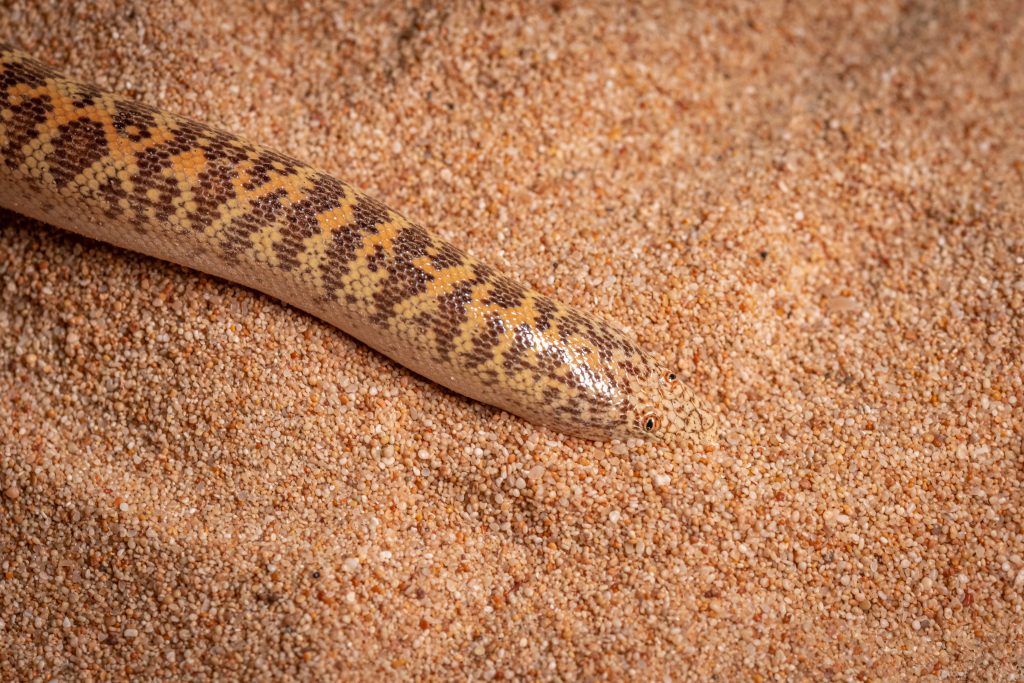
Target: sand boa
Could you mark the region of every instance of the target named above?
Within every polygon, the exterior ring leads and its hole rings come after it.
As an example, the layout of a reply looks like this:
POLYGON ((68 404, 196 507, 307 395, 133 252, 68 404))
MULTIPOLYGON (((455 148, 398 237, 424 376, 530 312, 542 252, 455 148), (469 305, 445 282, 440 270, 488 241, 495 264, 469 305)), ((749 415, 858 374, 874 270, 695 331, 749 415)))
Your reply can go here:
POLYGON ((355 189, 296 160, 205 125, 67 79, 19 51, 0 45, 0 205, 40 220, 118 246, 188 266, 268 293, 327 321, 411 369, 455 391, 566 433, 593 439, 640 437, 700 446, 714 440, 714 423, 705 405, 675 374, 664 369, 620 330, 585 313, 556 302, 504 276, 355 189))

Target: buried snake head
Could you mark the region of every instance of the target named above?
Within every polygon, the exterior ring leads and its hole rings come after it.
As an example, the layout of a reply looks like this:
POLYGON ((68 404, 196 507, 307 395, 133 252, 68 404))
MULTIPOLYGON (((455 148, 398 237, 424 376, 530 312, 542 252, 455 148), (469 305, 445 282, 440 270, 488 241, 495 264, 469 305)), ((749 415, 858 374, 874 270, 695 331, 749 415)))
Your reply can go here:
POLYGON ((626 410, 633 436, 648 440, 691 448, 713 447, 718 441, 717 422, 710 406, 686 385, 675 372, 661 368, 654 368, 643 377, 637 378, 639 386, 633 392, 637 398, 626 410))

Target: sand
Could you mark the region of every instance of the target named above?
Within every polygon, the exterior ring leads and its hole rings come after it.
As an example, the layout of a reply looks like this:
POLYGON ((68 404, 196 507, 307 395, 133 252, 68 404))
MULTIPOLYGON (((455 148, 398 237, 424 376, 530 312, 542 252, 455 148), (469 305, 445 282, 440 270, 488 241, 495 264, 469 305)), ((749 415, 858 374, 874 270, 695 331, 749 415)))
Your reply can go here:
POLYGON ((679 371, 721 413, 721 447, 709 453, 569 439, 440 389, 309 316, 243 288, 73 236, 8 213, 0 213, 0 680, 199 678, 777 680, 1021 680, 1024 657, 1024 6, 1019 2, 880 2, 594 3, 353 4, 342 9, 210 2, 82 6, 17 0, 0 12, 0 35, 78 77, 232 130, 324 167, 544 292, 620 323, 679 371))

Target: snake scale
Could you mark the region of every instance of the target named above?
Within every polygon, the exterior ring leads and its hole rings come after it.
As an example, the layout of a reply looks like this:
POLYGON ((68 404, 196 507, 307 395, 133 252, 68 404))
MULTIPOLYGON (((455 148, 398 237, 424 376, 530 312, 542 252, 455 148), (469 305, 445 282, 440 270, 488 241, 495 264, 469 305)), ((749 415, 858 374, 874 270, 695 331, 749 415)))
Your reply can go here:
POLYGON ((676 374, 662 367, 627 335, 607 323, 521 285, 350 186, 299 161, 217 129, 69 79, 14 48, 0 44, 0 206, 107 243, 193 268, 259 290, 319 317, 416 372, 459 393, 568 434, 595 440, 641 438, 699 447, 715 442, 715 425, 707 406, 676 374))

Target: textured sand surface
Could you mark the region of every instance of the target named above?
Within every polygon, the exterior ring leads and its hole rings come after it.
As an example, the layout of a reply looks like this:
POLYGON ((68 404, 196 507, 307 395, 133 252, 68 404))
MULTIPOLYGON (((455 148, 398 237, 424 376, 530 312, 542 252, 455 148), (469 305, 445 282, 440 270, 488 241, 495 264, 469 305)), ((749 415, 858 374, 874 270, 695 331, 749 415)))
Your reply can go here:
POLYGON ((0 680, 212 677, 570 679, 1021 680, 1024 651, 1024 2, 672 3, 594 7, 576 2, 365 5, 326 10, 284 2, 70 6, 16 1, 0 10, 0 35, 76 77, 224 127, 309 161, 351 182, 545 293, 617 321, 679 370, 720 411, 722 448, 705 454, 567 439, 430 385, 324 324, 248 290, 0 213, 0 680))

